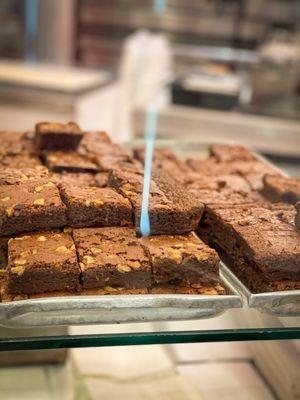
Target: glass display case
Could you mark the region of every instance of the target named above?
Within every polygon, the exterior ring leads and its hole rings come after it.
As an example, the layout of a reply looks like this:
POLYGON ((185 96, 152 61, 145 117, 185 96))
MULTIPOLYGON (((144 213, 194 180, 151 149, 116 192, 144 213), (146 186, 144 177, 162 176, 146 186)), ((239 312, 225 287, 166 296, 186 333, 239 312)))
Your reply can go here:
MULTIPOLYGON (((300 339, 300 291, 293 291, 258 293, 253 293, 221 262, 220 274, 227 293, 223 295, 155 295, 151 294, 110 296, 77 296, 49 297, 0 303, 0 351, 39 349, 51 349, 81 347, 120 346, 150 344, 238 341, 300 339), (207 318, 219 318, 213 329, 204 329, 202 321, 207 318), (221 317, 222 313, 230 313, 230 323, 225 326, 221 317), (197 320, 197 329, 188 330, 188 320, 197 320), (81 325, 82 334, 73 334, 71 326, 81 325), (110 324, 112 332, 103 334, 102 324, 110 324), (114 332, 113 324, 120 324, 125 328, 120 332, 114 332), (89 329, 85 333, 85 325, 94 325, 93 334, 89 329), (136 331, 137 323, 131 326, 130 322, 140 322, 141 329, 136 331), (179 331, 175 321, 181 321, 179 331)), ((191 154, 205 157, 208 146, 202 143, 187 143, 175 141, 158 141, 156 145, 171 148, 183 158, 191 154)))

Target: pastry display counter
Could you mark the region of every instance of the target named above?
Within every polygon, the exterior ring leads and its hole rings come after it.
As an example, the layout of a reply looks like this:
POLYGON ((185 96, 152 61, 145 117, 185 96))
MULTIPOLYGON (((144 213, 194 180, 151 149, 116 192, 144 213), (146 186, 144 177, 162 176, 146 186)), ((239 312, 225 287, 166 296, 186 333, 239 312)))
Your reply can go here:
MULTIPOLYGON (((226 288, 227 294, 221 295, 165 294, 148 294, 97 296, 79 296, 47 297, 6 302, 0 304, 0 325, 5 328, 5 334, 0 340, 0 351, 16 350, 68 348, 73 347, 114 346, 152 344, 260 340, 300 339, 299 307, 300 291, 296 290, 253 294, 225 265, 220 265, 221 284, 226 288), (218 330, 201 330, 201 319, 215 317, 228 310, 233 314, 237 313, 241 322, 250 309, 260 314, 260 324, 250 320, 223 329, 222 325, 218 330), (68 326, 92 324, 97 325, 96 334, 71 335, 51 335, 51 329, 46 327, 63 325, 68 326), (187 331, 163 331, 159 321, 186 320, 199 319, 199 330, 187 331), (128 322, 157 321, 153 325, 153 330, 149 332, 130 332, 128 322), (123 333, 101 334, 101 324, 125 323, 123 333), (39 327, 39 335, 34 337, 34 329, 28 337, 24 328, 39 327), (18 334, 10 337, 8 328, 17 328, 18 334), (294 322, 285 324, 281 321, 293 321, 294 322), (277 316, 283 317, 278 321, 277 316)), ((183 159, 191 155, 205 158, 209 144, 159 141, 156 145, 172 149, 183 159)), ((136 143, 130 143, 129 147, 135 147, 136 143)))

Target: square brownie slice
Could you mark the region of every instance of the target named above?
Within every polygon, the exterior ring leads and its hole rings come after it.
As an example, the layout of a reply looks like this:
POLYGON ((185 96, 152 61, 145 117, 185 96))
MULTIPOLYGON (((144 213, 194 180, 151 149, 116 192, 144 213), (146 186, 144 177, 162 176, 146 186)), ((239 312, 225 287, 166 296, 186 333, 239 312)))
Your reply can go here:
POLYGON ((42 156, 46 165, 51 171, 60 173, 64 171, 71 173, 95 173, 99 172, 99 168, 95 163, 85 156, 79 154, 75 152, 65 152, 58 151, 54 152, 45 152, 42 156))
POLYGON ((47 179, 41 179, 43 180, 29 181, 15 185, 4 185, 0 186, 0 237, 27 231, 43 230, 65 226, 67 222, 66 207, 62 202, 60 198, 59 192, 55 184, 47 179))
MULTIPOLYGON (((151 184, 149 198, 149 211, 151 227, 151 234, 181 234, 195 230, 201 217, 203 209, 203 204, 170 177, 161 171, 153 174, 151 184)), ((143 180, 143 174, 120 170, 112 170, 109 179, 109 186, 115 187, 117 191, 130 200, 134 210, 135 222, 136 229, 139 231, 142 202, 143 180)))
POLYGON ((154 280, 157 283, 168 283, 185 286, 190 286, 194 284, 205 284, 209 285, 219 283, 219 257, 215 250, 211 249, 199 239, 192 234, 187 235, 181 235, 173 236, 161 235, 148 238, 141 238, 141 242, 147 253, 151 261, 154 280))
POLYGON ((35 134, 35 140, 37 148, 41 150, 76 150, 83 136, 83 133, 77 124, 73 122, 69 122, 65 124, 60 123, 46 122, 42 122, 37 124, 36 123, 35 134))
POLYGON ((109 287, 122 287, 127 289, 148 288, 151 284, 151 267, 150 262, 133 229, 127 228, 118 228, 97 228, 73 229, 73 235, 77 250, 82 274, 82 279, 83 287, 87 289, 92 288, 109 287))
POLYGON ((9 240, 8 245, 8 261, 9 283, 9 290, 11 293, 24 294, 32 294, 63 290, 75 290, 79 288, 79 279, 80 271, 77 259, 74 241, 71 236, 65 233, 51 232, 40 232, 40 233, 21 236, 9 240))
POLYGON ((294 205, 298 201, 300 201, 300 179, 293 179, 286 177, 280 176, 266 175, 263 180, 264 186, 262 191, 263 195, 267 197, 270 201, 275 202, 284 202, 289 203, 294 205))
POLYGON ((68 220, 70 225, 74 227, 103 226, 133 226, 133 221, 132 208, 130 202, 112 188, 82 187, 78 187, 66 184, 60 184, 60 190, 61 196, 63 201, 67 207, 68 220))
POLYGON ((7 168, 4 170, 0 170, 0 185, 13 185, 21 183, 28 181, 38 180, 40 179, 49 177, 49 172, 47 168, 43 166, 37 166, 33 168, 7 168))

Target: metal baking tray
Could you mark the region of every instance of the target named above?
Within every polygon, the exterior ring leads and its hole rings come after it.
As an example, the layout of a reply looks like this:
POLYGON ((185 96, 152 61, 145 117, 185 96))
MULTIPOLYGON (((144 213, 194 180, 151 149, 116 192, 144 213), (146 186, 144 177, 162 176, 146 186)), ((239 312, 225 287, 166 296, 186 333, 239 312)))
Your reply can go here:
POLYGON ((70 296, 24 300, 0 303, 0 325, 9 328, 22 328, 70 325, 101 324, 155 321, 186 320, 208 318, 217 316, 232 308, 241 308, 243 304, 242 298, 234 287, 223 278, 222 283, 226 287, 228 295, 194 295, 170 294, 162 295, 158 294, 134 295, 85 296, 70 296))
POLYGON ((253 308, 265 314, 281 317, 295 317, 300 316, 300 290, 283 291, 259 293, 255 294, 251 292, 225 264, 221 262, 220 271, 222 279, 232 286, 244 297, 249 308, 253 308))

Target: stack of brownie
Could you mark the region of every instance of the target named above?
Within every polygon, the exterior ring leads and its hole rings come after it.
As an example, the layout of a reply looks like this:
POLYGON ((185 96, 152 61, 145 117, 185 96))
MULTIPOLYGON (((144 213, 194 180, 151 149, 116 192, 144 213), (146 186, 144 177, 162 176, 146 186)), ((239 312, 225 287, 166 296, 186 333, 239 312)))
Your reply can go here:
POLYGON ((233 270, 253 292, 259 292, 300 289, 300 235, 296 228, 299 224, 299 204, 297 213, 293 205, 299 198, 299 180, 286 178, 280 175, 276 169, 257 158, 245 148, 238 146, 224 146, 218 145, 211 148, 210 156, 205 160, 199 160, 191 159, 187 161, 194 172, 188 176, 185 182, 186 187, 200 200, 205 204, 203 217, 197 230, 198 235, 207 243, 217 249, 220 255, 233 270))
MULTIPOLYGON (((131 157, 122 147, 112 142, 105 132, 83 132, 76 123, 38 123, 34 132, 19 133, 7 132, 0 133, 1 142, 0 153, 0 281, 2 301, 58 295, 172 293, 197 294, 225 294, 219 278, 219 258, 215 250, 211 249, 192 233, 198 227, 204 208, 203 203, 159 167, 153 175, 151 183, 149 211, 153 237, 139 238, 139 224, 143 183, 143 168, 140 162, 131 157)), ((189 167, 185 165, 185 173, 189 172, 189 167)))

